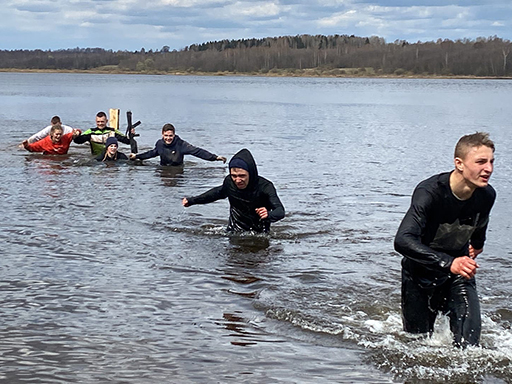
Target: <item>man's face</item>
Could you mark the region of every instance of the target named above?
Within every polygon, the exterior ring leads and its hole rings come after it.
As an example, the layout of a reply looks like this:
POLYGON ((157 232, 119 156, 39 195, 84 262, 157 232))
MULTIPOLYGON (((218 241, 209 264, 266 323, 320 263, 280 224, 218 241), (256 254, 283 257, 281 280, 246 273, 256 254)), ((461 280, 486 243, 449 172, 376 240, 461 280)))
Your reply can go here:
POLYGON ((59 130, 57 130, 50 134, 50 138, 51 140, 54 144, 58 143, 61 139, 63 134, 63 131, 59 130))
POLYGON ((240 189, 244 189, 247 187, 249 180, 249 175, 248 171, 245 170, 240 168, 231 168, 230 170, 230 174, 231 178, 239 190, 240 189))
POLYGON ((166 145, 167 144, 171 144, 174 139, 175 135, 175 132, 171 130, 168 130, 162 133, 162 138, 166 145))
POLYGON ((112 144, 110 145, 109 145, 107 149, 108 153, 112 156, 115 155, 118 149, 117 145, 116 144, 112 144))
POLYGON ((102 129, 106 127, 108 121, 106 117, 96 117, 96 124, 98 128, 102 129))
POLYGON ((483 145, 478 147, 472 147, 467 154, 464 159, 456 158, 456 166, 462 166, 462 175, 467 183, 475 188, 478 188, 487 186, 491 175, 493 171, 494 155, 492 148, 483 145))

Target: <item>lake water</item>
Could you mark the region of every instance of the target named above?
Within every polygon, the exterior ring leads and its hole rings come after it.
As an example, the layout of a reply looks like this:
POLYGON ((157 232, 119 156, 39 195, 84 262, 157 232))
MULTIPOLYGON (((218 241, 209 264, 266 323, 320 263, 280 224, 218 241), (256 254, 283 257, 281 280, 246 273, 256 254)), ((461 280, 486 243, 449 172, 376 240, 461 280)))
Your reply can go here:
POLYGON ((346 79, 0 73, 0 187, 2 220, 0 226, 0 382, 7 383, 334 383, 436 383, 512 383, 512 252, 510 248, 512 205, 512 136, 509 131, 512 82, 500 80, 346 79), (446 319, 440 316, 433 339, 418 340, 403 333, 400 315, 400 257, 393 249, 393 239, 417 183, 431 175, 453 169, 453 147, 460 136, 480 130, 488 131, 496 144, 496 167, 491 182, 498 192, 477 279, 483 317, 481 348, 453 349, 446 319), (225 164, 188 157, 182 169, 161 168, 156 159, 134 164, 108 166, 91 161, 88 146, 72 144, 68 156, 52 159, 17 148, 21 141, 48 124, 51 117, 58 113, 65 124, 84 129, 93 126, 96 112, 120 107, 122 131, 126 126, 125 112, 131 109, 135 121, 140 119, 139 152, 152 148, 164 123, 173 123, 182 139, 229 158, 244 146, 252 151, 261 175, 273 181, 287 212, 285 219, 273 225, 270 238, 251 236, 229 238, 224 232, 228 215, 228 201, 183 209, 180 199, 220 185, 228 170, 225 164))

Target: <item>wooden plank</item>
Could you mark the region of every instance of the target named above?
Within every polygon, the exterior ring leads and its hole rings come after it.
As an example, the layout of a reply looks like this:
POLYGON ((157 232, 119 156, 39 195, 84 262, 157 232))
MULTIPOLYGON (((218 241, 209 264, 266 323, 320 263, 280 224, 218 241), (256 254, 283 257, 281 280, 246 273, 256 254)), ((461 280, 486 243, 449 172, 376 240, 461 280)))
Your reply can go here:
POLYGON ((108 126, 117 130, 119 129, 120 111, 120 109, 111 109, 113 108, 109 109, 109 122, 108 126))

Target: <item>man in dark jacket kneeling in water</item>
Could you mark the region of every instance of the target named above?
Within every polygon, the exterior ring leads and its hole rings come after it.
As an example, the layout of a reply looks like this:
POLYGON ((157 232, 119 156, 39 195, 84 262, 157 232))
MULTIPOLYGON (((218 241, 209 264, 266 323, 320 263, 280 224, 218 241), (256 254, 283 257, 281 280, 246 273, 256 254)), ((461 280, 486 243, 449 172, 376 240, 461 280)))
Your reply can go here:
POLYGON ((270 223, 278 221, 284 217, 285 211, 272 182, 258 175, 256 164, 252 155, 247 149, 243 149, 234 155, 229 163, 230 175, 225 178, 223 184, 195 197, 187 197, 182 200, 183 206, 187 207, 197 204, 207 204, 220 199, 229 198, 230 212, 228 231, 245 231, 268 232, 270 228, 270 223))

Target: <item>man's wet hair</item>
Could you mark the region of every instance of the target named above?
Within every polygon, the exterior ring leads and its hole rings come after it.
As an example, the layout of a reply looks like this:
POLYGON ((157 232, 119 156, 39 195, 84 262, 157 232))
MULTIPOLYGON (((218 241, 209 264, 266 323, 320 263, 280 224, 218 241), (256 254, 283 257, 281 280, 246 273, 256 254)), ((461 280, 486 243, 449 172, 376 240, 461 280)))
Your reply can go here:
POLYGON ((97 113, 96 116, 97 117, 101 117, 99 118, 104 117, 106 118, 107 116, 105 112, 101 111, 97 113))
POLYGON ((51 120, 51 124, 53 125, 60 124, 61 122, 61 121, 60 117, 56 115, 57 116, 53 116, 51 120))
POLYGON ((175 128, 172 124, 168 123, 166 124, 162 127, 162 133, 163 133, 167 131, 171 131, 175 133, 175 128))
POLYGON ((484 146, 488 147, 495 151, 495 146, 493 141, 489 138, 489 134, 485 132, 478 132, 468 135, 462 136, 457 143, 455 148, 454 157, 457 158, 464 159, 467 154, 471 148, 477 147, 484 146))

